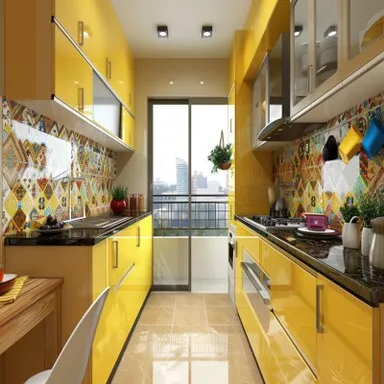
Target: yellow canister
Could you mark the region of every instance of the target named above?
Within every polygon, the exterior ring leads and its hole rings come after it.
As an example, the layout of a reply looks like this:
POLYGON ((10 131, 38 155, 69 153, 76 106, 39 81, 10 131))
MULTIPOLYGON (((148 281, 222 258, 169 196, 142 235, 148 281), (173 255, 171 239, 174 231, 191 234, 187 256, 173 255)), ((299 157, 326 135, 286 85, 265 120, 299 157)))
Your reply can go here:
POLYGON ((360 151, 362 142, 363 140, 363 136, 356 126, 351 126, 351 127, 344 138, 339 147, 339 152, 340 156, 345 164, 348 164, 349 162, 358 151, 360 151))

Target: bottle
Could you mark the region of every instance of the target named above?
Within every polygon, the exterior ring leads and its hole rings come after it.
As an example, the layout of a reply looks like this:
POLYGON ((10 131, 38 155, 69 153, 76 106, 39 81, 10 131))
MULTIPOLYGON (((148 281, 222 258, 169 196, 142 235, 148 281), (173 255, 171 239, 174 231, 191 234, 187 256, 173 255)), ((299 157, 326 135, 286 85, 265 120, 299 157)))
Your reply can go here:
POLYGON ((142 194, 140 194, 138 198, 138 210, 139 212, 143 212, 144 210, 144 195, 142 194))
POLYGON ((137 196, 133 194, 131 195, 130 196, 130 212, 135 212, 137 209, 137 196))

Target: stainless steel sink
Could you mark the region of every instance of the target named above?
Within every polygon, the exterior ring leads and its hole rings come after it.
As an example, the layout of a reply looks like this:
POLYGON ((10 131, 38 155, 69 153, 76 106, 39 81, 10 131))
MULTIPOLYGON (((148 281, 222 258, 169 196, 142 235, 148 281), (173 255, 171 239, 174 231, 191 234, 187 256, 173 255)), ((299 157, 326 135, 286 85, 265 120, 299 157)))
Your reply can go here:
POLYGON ((91 217, 78 220, 69 223, 75 228, 78 229, 107 229, 115 227, 127 222, 132 219, 132 217, 110 216, 104 216, 100 217, 91 217))

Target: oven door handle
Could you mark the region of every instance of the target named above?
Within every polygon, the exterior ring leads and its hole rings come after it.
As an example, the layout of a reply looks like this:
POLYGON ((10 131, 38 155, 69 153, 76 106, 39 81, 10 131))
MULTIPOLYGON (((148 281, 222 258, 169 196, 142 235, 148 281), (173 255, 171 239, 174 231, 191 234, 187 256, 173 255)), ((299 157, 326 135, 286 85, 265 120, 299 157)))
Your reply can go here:
POLYGON ((270 296, 267 289, 264 286, 260 280, 251 269, 247 264, 248 263, 241 262, 241 265, 244 271, 254 286, 260 297, 265 305, 267 305, 270 310, 272 310, 271 306, 270 305, 270 296))

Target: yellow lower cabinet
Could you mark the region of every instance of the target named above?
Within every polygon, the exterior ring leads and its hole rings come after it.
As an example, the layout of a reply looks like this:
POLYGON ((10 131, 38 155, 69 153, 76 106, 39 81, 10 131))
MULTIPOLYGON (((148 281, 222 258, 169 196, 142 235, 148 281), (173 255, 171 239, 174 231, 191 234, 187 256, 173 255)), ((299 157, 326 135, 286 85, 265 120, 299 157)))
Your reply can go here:
POLYGON ((139 222, 140 234, 140 268, 141 288, 144 299, 147 295, 152 285, 153 259, 152 253, 153 241, 153 227, 152 216, 149 216, 139 222))
MULTIPOLYGON (((320 275, 317 282, 319 292, 320 326, 322 333, 317 333, 318 364, 319 368, 318 377, 319 383, 326 384, 334 383, 351 384, 365 384, 378 382, 378 375, 373 375, 373 356, 374 346, 373 331, 376 326, 379 331, 377 308, 372 308, 320 275)), ((378 332, 376 338, 380 337, 378 332)))
POLYGON ((271 247, 269 250, 270 264, 270 269, 271 305, 275 314, 287 330, 292 338, 297 344, 308 363, 316 370, 316 313, 315 309, 316 295, 316 277, 311 274, 279 252, 271 247))

